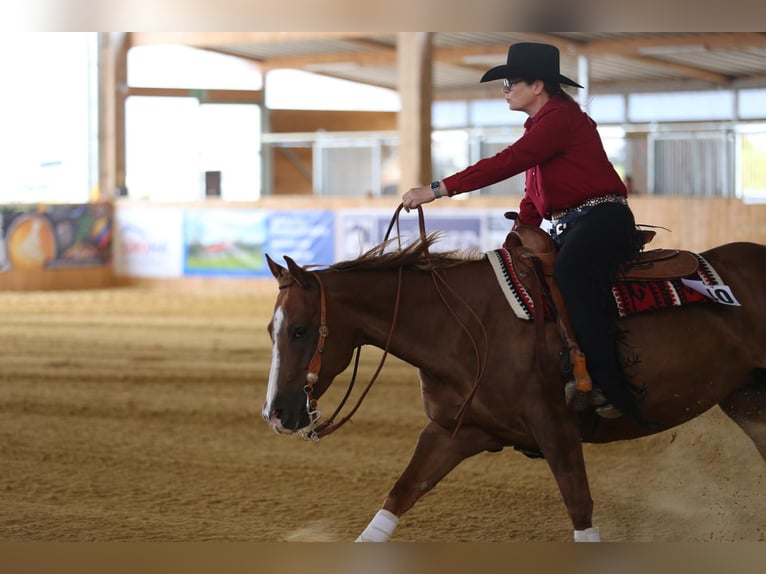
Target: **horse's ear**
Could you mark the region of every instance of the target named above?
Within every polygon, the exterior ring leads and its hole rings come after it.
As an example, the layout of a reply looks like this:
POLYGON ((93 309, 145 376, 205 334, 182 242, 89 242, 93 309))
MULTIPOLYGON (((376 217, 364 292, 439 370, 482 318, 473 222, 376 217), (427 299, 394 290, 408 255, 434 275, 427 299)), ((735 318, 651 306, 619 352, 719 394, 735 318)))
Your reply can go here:
POLYGON ((277 280, 281 280, 287 271, 286 269, 271 259, 269 255, 265 254, 268 266, 273 275, 277 280))
POLYGON ((285 255, 284 258, 287 264, 287 268, 290 274, 298 285, 305 288, 310 284, 310 273, 300 266, 292 259, 288 256, 285 255))

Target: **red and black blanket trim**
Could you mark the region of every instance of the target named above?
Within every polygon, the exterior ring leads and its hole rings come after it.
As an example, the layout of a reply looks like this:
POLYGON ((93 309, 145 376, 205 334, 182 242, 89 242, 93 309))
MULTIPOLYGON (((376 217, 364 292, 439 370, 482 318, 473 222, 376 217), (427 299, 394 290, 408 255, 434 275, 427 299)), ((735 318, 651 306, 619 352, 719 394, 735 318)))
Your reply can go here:
MULTIPOLYGON (((650 281, 633 281, 619 280, 614 283, 612 290, 620 318, 647 311, 713 301, 713 300, 683 284, 680 279, 650 281)), ((516 315, 528 321, 534 318, 534 304, 530 294, 520 281, 512 264, 510 253, 504 249, 497 249, 486 254, 497 276, 501 289, 516 315)), ((698 272, 687 278, 701 281, 706 285, 714 286, 722 284, 721 278, 702 256, 695 254, 699 262, 698 272)), ((545 318, 550 320, 553 315, 549 303, 545 300, 544 307, 545 318)))

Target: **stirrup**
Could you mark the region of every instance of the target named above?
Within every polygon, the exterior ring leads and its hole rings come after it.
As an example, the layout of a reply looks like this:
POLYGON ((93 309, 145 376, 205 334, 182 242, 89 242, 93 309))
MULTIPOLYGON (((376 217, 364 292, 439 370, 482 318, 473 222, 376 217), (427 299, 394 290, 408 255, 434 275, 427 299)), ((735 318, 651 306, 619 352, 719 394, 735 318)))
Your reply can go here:
POLYGON ((596 407, 604 405, 610 401, 608 399, 601 389, 597 386, 593 386, 592 390, 589 396, 589 404, 596 407))
POLYGON ((577 390, 577 383, 573 380, 568 382, 567 382, 564 388, 565 402, 568 408, 577 412, 584 410, 587 406, 588 401, 587 398, 588 394, 577 390))
POLYGON ((578 390, 576 381, 573 380, 566 383, 564 391, 566 404, 571 409, 579 412, 583 410, 588 406, 600 407, 603 406, 610 406, 608 399, 601 389, 595 386, 589 391, 585 392, 578 390))
POLYGON ((586 367, 586 357, 572 340, 568 341, 569 355, 572 367, 572 373, 574 380, 569 381, 565 387, 565 398, 567 406, 571 409, 577 412, 584 410, 589 404, 593 404, 590 399, 592 393, 593 387, 591 379, 586 367))
POLYGON ((603 418, 608 419, 615 419, 619 418, 624 414, 620 410, 615 407, 611 403, 607 403, 600 406, 595 407, 595 411, 597 415, 603 418))

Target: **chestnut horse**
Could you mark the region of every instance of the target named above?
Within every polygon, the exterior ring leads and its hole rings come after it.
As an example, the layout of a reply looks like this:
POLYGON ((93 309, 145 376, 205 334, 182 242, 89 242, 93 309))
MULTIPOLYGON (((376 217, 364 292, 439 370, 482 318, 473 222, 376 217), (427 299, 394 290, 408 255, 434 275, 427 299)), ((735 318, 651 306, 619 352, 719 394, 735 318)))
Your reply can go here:
POLYGON ((279 434, 300 431, 315 439, 339 426, 319 423, 316 403, 338 374, 345 370, 359 346, 373 345, 417 367, 428 424, 421 430, 412 458, 358 541, 388 541, 401 517, 460 462, 483 451, 498 451, 507 446, 544 457, 557 483, 573 525, 575 541, 598 541, 601 535, 592 522, 593 507, 581 442, 599 443, 643 437, 681 424, 718 405, 752 440, 766 459, 766 246, 752 243, 730 243, 702 253, 742 305, 700 304, 636 314, 619 321, 624 337, 620 350, 625 370, 633 382, 647 390, 640 409, 646 424, 627 416, 609 420, 598 417, 591 409, 576 413, 565 405, 560 367, 563 345, 554 322, 546 323, 545 356, 538 360, 534 322, 518 319, 505 299, 486 255, 430 254, 433 235, 385 254, 382 245, 362 256, 319 270, 302 267, 286 256, 286 268, 267 258, 280 287, 268 329, 274 346, 263 417, 279 434))

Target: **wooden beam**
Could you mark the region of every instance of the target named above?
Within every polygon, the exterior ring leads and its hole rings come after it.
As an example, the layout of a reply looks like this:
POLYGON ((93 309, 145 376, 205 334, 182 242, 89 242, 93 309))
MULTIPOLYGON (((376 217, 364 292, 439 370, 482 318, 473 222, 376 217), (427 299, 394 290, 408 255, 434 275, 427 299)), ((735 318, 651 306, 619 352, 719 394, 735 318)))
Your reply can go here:
MULTIPOLYGON (((730 76, 664 60, 660 58, 641 54, 641 49, 650 46, 666 46, 670 40, 682 50, 682 46, 696 45, 712 35, 698 35, 696 41, 692 38, 664 38, 661 42, 656 39, 648 42, 635 39, 626 46, 622 46, 621 43, 599 42, 588 44, 565 41, 549 34, 528 34, 534 41, 543 41, 556 45, 564 55, 584 55, 589 56, 614 54, 680 74, 684 76, 698 79, 719 85, 723 85, 732 81, 730 76)), ((507 44, 461 47, 435 50, 434 58, 437 62, 474 68, 474 64, 468 64, 464 61, 472 56, 497 55, 499 64, 503 62, 507 53, 507 44)), ((738 40, 751 43, 760 42, 766 45, 766 34, 725 34, 726 38, 716 38, 717 47, 725 45, 734 47, 734 36, 746 36, 738 40)))
POLYGON ((345 63, 358 66, 391 66, 396 64, 397 59, 396 50, 382 50, 365 52, 323 53, 317 53, 309 55, 286 57, 270 58, 259 63, 263 71, 283 68, 294 69, 304 69, 323 64, 340 64, 345 63))
POLYGON ((261 105, 264 99, 263 91, 257 90, 198 89, 176 88, 162 88, 130 87, 126 90, 128 96, 173 97, 193 97, 204 103, 252 103, 261 105))
POLYGON ((678 48, 680 52, 691 46, 699 46, 703 49, 729 49, 748 47, 766 47, 766 34, 758 32, 756 33, 727 33, 683 34, 662 36, 625 38, 613 40, 599 40, 584 44, 579 49, 580 53, 588 55, 603 55, 607 54, 624 55, 648 55, 642 51, 667 47, 670 55, 673 48, 678 48))
POLYGON ((125 105, 127 78, 127 57, 128 45, 126 33, 100 32, 98 36, 99 98, 99 178, 98 191, 92 199, 102 201, 112 200, 125 186, 126 174, 125 145, 125 105))
POLYGON ((656 51, 661 49, 666 50, 669 57, 672 57, 674 49, 680 53, 692 47, 704 51, 710 49, 730 49, 746 47, 766 47, 766 33, 710 33, 708 34, 683 34, 643 38, 628 38, 617 40, 593 41, 584 46, 581 51, 587 55, 618 55, 692 78, 719 85, 728 85, 732 80, 731 76, 702 69, 698 67, 676 63, 662 58, 656 51))
POLYGON ((645 56, 629 56, 628 59, 638 61, 676 73, 689 77, 698 79, 718 85, 723 85, 727 84, 732 80, 731 76, 710 71, 691 66, 668 61, 657 58, 645 56))
POLYGON ((431 148, 432 54, 432 32, 403 32, 398 34, 398 86, 401 99, 401 110, 398 117, 398 127, 400 135, 400 169, 399 194, 413 186, 428 183, 433 179, 432 169, 431 148))
POLYGON ((369 38, 370 32, 132 32, 130 36, 130 47, 137 46, 168 44, 178 44, 202 48, 217 47, 234 44, 280 43, 314 40, 369 38))

